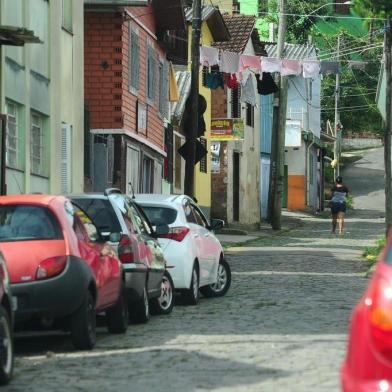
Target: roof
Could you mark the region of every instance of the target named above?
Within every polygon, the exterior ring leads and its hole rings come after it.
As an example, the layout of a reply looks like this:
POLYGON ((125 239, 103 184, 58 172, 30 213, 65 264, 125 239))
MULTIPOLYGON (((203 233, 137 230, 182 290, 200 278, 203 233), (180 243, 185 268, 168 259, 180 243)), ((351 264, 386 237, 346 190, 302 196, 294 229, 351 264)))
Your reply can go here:
POLYGON ((142 205, 145 204, 170 204, 177 203, 181 204, 184 199, 188 198, 188 196, 184 195, 176 195, 170 194, 172 195, 158 194, 139 194, 135 195, 135 201, 142 205))
POLYGON ((257 29, 254 29, 252 32, 251 37, 255 53, 256 56, 263 56, 267 57, 267 54, 264 43, 260 40, 260 38, 259 33, 257 29))
MULTIPOLYGON (((299 44, 288 44, 286 43, 283 51, 282 58, 289 59, 302 60, 307 59, 311 59, 318 60, 317 48, 313 45, 299 44)), ((265 48, 269 57, 276 57, 277 53, 277 46, 275 42, 270 44, 265 44, 265 48)))
MULTIPOLYGON (((214 42, 219 42, 226 41, 230 40, 230 34, 219 8, 211 5, 207 5, 202 8, 202 21, 206 22, 212 35, 214 42)), ((186 19, 188 23, 192 23, 193 13, 192 8, 186 8, 185 13, 186 19)))
POLYGON ((12 26, 0 26, 0 45, 21 46, 27 43, 42 43, 39 37, 35 36, 33 31, 25 28, 12 26))
POLYGON ((171 30, 186 30, 186 21, 185 17, 183 0, 167 0, 163 1, 159 0, 153 0, 152 4, 154 9, 155 17, 157 25, 157 29, 162 31, 171 30))
POLYGON ((176 79, 179 95, 179 100, 176 102, 172 102, 171 107, 172 117, 176 118, 180 122, 185 109, 185 104, 189 96, 191 88, 191 72, 187 71, 180 71, 176 73, 176 79))
POLYGON ((241 15, 242 14, 229 15, 225 14, 223 17, 225 23, 229 31, 231 37, 229 41, 226 42, 214 43, 213 46, 225 51, 228 51, 238 53, 243 53, 255 27, 256 18, 255 16, 241 15))

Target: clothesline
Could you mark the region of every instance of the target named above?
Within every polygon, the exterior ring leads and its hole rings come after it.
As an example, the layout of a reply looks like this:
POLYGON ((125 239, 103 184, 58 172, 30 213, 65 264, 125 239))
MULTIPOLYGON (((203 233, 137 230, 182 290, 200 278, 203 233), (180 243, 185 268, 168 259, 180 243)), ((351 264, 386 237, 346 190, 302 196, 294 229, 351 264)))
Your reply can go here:
MULTIPOLYGON (((316 78, 320 75, 330 75, 337 74, 341 72, 340 62, 327 60, 303 59, 281 59, 261 56, 240 54, 233 52, 221 50, 213 47, 202 46, 200 49, 200 64, 204 66, 211 67, 217 66, 222 73, 241 75, 246 70, 254 70, 258 72, 273 73, 277 72, 284 76, 288 76, 292 75, 297 76, 301 75, 305 78, 316 78)), ((366 62, 362 61, 348 61, 349 68, 358 68, 362 69, 366 66, 366 62)))

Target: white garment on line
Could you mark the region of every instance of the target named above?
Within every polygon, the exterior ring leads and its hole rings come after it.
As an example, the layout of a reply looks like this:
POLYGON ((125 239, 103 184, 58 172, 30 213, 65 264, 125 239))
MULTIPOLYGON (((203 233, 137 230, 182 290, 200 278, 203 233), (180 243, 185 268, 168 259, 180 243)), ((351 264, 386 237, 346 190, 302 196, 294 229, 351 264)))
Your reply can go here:
POLYGON ((231 74, 235 74, 239 72, 240 56, 239 54, 232 52, 228 52, 224 51, 221 53, 220 70, 222 72, 231 74))
POLYGON ((261 68, 262 72, 266 72, 270 73, 277 72, 281 72, 282 64, 282 60, 275 58, 261 57, 261 68))
POLYGON ((209 67, 214 66, 219 64, 219 50, 216 48, 204 46, 203 45, 200 49, 200 63, 201 65, 209 67))

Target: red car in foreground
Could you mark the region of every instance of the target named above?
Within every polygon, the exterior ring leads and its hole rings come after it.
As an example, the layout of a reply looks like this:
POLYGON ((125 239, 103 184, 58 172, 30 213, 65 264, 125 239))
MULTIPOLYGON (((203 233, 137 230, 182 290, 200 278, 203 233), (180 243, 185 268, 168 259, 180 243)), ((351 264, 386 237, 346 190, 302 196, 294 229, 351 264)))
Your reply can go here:
POLYGON ((343 392, 392 392, 392 248, 391 243, 384 249, 375 272, 364 295, 354 310, 352 317, 347 355, 342 367, 341 376, 343 392))
POLYGON ((102 239, 97 229, 85 213, 63 196, 34 195, 0 196, 0 248, 6 259, 10 276, 11 290, 16 302, 15 323, 24 329, 38 326, 53 329, 69 329, 74 346, 79 349, 89 349, 94 346, 96 338, 96 313, 106 311, 109 332, 122 333, 126 331, 128 323, 128 309, 123 291, 123 276, 122 267, 112 248, 102 239))

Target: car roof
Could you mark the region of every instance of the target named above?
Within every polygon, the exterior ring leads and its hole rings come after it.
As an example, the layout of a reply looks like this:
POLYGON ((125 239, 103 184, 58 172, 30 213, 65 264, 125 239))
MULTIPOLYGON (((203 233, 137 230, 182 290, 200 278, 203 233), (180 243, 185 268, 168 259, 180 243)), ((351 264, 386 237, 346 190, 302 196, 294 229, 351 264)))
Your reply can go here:
POLYGON ((34 194, 23 194, 21 195, 14 195, 0 196, 0 204, 16 204, 31 203, 44 205, 48 206, 53 202, 57 200, 61 201, 66 199, 66 197, 58 195, 34 194))
POLYGON ((135 197, 136 202, 138 202, 142 204, 144 203, 159 204, 182 204, 182 203, 185 199, 189 199, 189 197, 185 195, 179 195, 169 194, 171 195, 163 194, 136 194, 135 197))
POLYGON ((81 193, 79 194, 71 194, 70 193, 69 198, 73 199, 76 198, 90 198, 103 199, 107 199, 108 197, 109 196, 102 194, 104 193, 81 193))

